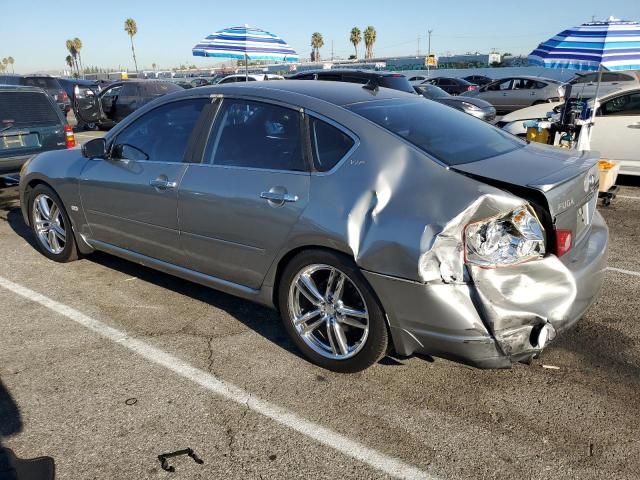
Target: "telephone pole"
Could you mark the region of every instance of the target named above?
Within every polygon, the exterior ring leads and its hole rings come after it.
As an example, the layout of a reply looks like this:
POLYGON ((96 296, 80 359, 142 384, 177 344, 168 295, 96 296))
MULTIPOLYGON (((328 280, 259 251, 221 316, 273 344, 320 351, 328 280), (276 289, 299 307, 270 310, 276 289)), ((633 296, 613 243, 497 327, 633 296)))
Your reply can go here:
POLYGON ((428 33, 428 44, 427 63, 427 78, 429 78, 430 68, 431 47, 431 35, 433 30, 429 29, 427 33, 428 33))
POLYGON ((417 38, 417 55, 419 58, 420 54, 420 42, 421 38, 419 35, 417 38))

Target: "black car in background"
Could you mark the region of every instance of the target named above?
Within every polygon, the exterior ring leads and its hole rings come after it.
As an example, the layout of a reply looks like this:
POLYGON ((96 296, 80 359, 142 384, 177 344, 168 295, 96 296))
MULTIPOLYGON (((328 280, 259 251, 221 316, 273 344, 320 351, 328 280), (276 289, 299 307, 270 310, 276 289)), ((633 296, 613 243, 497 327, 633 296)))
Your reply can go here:
POLYGON ((455 96, 449 94, 437 86, 428 84, 414 86, 415 91, 426 98, 449 106, 480 119, 491 122, 496 118, 496 109, 488 102, 478 98, 455 96))
POLYGON ((473 84, 480 86, 482 86, 492 82, 494 80, 491 78, 486 76, 480 75, 468 75, 470 76, 462 77, 462 79, 473 84))
POLYGON ((75 140, 71 128, 67 123, 63 114, 51 97, 40 88, 32 87, 0 85, 0 175, 17 174, 25 161, 32 156, 41 152, 75 147, 75 140))
POLYGON ((446 92, 452 95, 458 95, 465 92, 479 89, 477 85, 469 82, 463 79, 448 77, 437 77, 426 80, 421 84, 429 84, 437 86, 446 92))
POLYGON ((95 93, 99 93, 103 89, 97 81, 90 80, 86 80, 71 78, 59 78, 58 80, 60 84, 73 104, 73 100, 76 90, 76 86, 79 89, 92 89, 95 93))
POLYGON ((157 80, 127 80, 113 83, 97 94, 88 89, 75 96, 73 106, 74 112, 78 121, 78 128, 96 128, 106 129, 110 128, 134 111, 156 98, 166 94, 184 90, 174 82, 157 80))
POLYGON ((5 74, 0 76, 0 85, 17 85, 37 87, 46 91, 53 99, 57 103, 61 110, 66 115, 71 109, 71 101, 69 96, 62 86, 57 78, 46 75, 27 75, 5 74))
POLYGON ((397 73, 371 70, 362 70, 336 69, 334 70, 315 70, 302 72, 284 77, 289 80, 310 80, 333 81, 362 84, 370 83, 377 86, 402 91, 409 93, 415 93, 414 89, 407 79, 405 75, 397 73))

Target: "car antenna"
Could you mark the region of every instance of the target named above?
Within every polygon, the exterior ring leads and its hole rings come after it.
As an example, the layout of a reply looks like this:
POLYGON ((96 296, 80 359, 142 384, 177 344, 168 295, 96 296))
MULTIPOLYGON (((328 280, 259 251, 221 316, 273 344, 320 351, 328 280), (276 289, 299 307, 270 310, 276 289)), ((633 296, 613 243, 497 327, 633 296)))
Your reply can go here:
POLYGON ((378 82, 374 79, 370 79, 362 88, 375 92, 377 92, 379 88, 379 86, 378 82))

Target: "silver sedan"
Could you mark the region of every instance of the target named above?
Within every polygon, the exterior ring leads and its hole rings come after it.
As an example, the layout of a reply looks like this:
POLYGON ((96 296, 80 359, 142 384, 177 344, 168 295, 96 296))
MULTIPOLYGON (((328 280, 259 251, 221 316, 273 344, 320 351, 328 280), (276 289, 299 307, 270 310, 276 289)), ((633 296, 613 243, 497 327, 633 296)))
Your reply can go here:
POLYGON ((78 150, 44 153, 33 158, 22 170, 20 189, 23 215, 35 234, 40 251, 54 261, 67 262, 99 250, 278 309, 292 341, 312 362, 339 372, 355 372, 368 367, 387 354, 398 356, 421 354, 443 357, 484 368, 503 368, 535 356, 559 333, 574 324, 596 299, 602 283, 608 242, 608 228, 595 208, 598 187, 595 157, 587 153, 557 151, 522 141, 486 123, 448 107, 398 91, 331 82, 286 81, 204 87, 164 96, 127 117, 103 139, 94 139, 78 150))

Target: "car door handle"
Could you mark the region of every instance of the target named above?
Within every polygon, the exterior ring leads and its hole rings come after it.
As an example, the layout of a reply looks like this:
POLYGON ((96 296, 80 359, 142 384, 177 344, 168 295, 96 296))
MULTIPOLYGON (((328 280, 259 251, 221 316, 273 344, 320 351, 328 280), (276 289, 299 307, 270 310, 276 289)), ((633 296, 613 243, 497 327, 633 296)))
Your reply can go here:
POLYGON ((281 192, 277 192, 270 191, 266 192, 262 192, 260 195, 260 198, 275 202, 297 202, 299 198, 297 195, 281 192))
POLYGON ((163 190, 171 189, 175 189, 177 187, 177 183, 175 182, 171 182, 167 180, 160 179, 150 180, 149 184, 155 188, 163 190))
POLYGON ((638 123, 631 124, 627 126, 627 128, 638 129, 640 129, 640 122, 636 122, 638 123))

